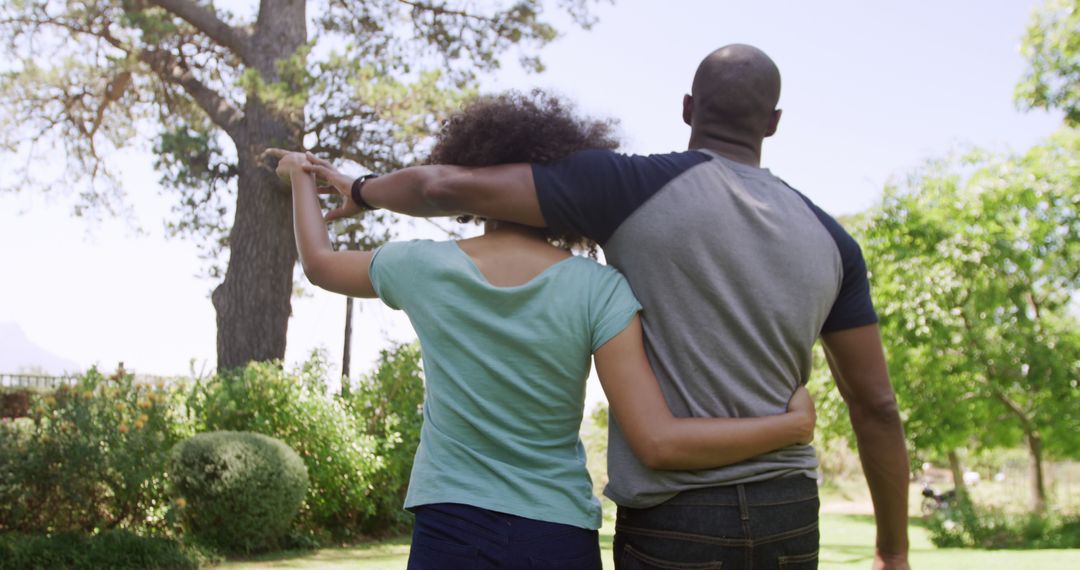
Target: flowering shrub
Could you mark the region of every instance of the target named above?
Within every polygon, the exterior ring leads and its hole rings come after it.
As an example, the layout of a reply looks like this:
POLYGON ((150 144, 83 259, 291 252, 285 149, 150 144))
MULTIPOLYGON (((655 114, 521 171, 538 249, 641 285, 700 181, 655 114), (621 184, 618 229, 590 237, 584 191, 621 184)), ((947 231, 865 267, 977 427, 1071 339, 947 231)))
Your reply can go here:
POLYGON ((299 518, 300 525, 306 533, 348 535, 357 533, 376 512, 370 495, 374 491, 372 475, 386 466, 384 460, 376 454, 373 438, 365 435, 340 401, 326 392, 326 365, 318 354, 311 359, 291 372, 285 372, 278 363, 251 363, 242 370, 219 375, 197 383, 191 397, 190 406, 199 424, 199 431, 250 431, 280 439, 297 452, 306 465, 310 481, 310 488, 299 518))
POLYGON ((29 402, 31 391, 27 389, 17 389, 15 390, 5 390, 0 393, 0 418, 16 418, 23 417, 27 414, 29 407, 29 402))
POLYGON ((163 470, 169 448, 192 431, 181 404, 180 388, 139 384, 123 369, 108 377, 91 368, 74 386, 64 386, 52 393, 33 396, 28 417, 0 423, 0 531, 47 532, 75 531, 90 532, 108 528, 137 526, 163 529, 168 504, 163 470))
POLYGON ((384 467, 373 474, 370 498, 374 510, 362 529, 367 533, 399 529, 409 523, 409 516, 402 508, 420 435, 423 418, 424 385, 419 346, 415 343, 397 345, 381 352, 377 369, 354 386, 346 386, 344 399, 363 434, 374 439, 376 453, 384 467))
POLYGON ((253 363, 242 370, 169 386, 139 384, 123 369, 108 377, 93 368, 74 385, 48 394, 32 393, 27 418, 0 420, 0 531, 46 534, 62 532, 97 533, 104 529, 125 528, 144 534, 168 534, 182 518, 185 498, 170 503, 166 467, 169 450, 177 443, 201 431, 249 431, 280 439, 297 452, 308 470, 311 485, 291 532, 292 545, 399 530, 409 522, 402 505, 422 422, 423 385, 419 351, 415 345, 399 345, 382 353, 377 370, 340 396, 327 392, 328 369, 319 354, 292 370, 283 370, 279 363, 253 363))

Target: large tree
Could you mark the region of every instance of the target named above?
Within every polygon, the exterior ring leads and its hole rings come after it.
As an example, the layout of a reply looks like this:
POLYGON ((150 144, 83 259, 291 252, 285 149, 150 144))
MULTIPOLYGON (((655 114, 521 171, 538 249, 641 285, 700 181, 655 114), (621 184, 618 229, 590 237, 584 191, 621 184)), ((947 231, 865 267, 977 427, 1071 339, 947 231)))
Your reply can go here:
POLYGON ((900 187, 887 190, 882 206, 868 214, 858 232, 869 260, 874 291, 899 402, 906 415, 907 432, 915 448, 944 454, 971 443, 990 448, 1026 443, 1031 456, 1034 508, 1045 509, 1047 498, 1043 461, 1045 456, 1074 457, 1080 448, 1080 330, 1072 304, 1080 287, 1080 133, 1066 129, 1024 155, 1006 159, 976 154, 964 162, 935 164, 900 187))
MULTIPOLYGON (((229 3, 235 12, 203 0, 5 0, 0 7, 0 33, 4 38, 0 68, 0 149, 21 157, 24 168, 0 181, 9 187, 75 188, 76 211, 110 212, 125 204, 114 170, 118 150, 133 146, 152 146, 164 187, 175 196, 174 216, 167 223, 173 233, 198 238, 212 260, 227 251, 227 266, 211 298, 217 314, 218 368, 223 369, 284 356, 296 258, 287 188, 259 157, 267 146, 301 148, 348 159, 371 171, 384 171, 410 163, 444 112, 472 92, 476 72, 494 69, 508 50, 516 49, 524 66, 540 69, 534 51, 557 35, 542 13, 542 0, 471 2, 467 0, 320 0, 309 3, 304 0, 267 0, 229 3)), ((587 0, 558 0, 576 23, 588 26, 587 0)))

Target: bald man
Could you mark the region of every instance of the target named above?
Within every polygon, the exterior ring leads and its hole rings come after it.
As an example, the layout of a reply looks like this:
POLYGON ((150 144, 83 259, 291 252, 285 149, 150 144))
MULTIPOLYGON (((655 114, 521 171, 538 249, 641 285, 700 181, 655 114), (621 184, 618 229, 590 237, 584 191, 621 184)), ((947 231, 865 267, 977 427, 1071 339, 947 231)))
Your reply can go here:
MULTIPOLYGON (((355 215, 363 204, 423 217, 464 213, 530 225, 573 229, 601 244, 608 262, 626 275, 641 303, 648 355, 672 412, 682 417, 744 417, 782 413, 793 389, 810 377, 813 344, 821 338, 836 383, 848 405, 875 508, 878 532, 874 568, 906 568, 908 463, 902 427, 888 376, 861 250, 832 217, 759 164, 763 139, 777 132, 780 74, 769 57, 753 46, 733 45, 716 50, 701 61, 681 114, 691 129, 689 151, 647 156, 629 156, 601 150, 581 152, 554 163, 473 168, 430 166, 410 168, 356 185, 321 161, 309 169, 356 199, 328 216, 355 215)), ((650 470, 633 455, 615 417, 610 429, 607 496, 618 504, 615 544, 616 568, 816 568, 819 537, 815 451, 808 445, 786 448, 725 468, 687 472, 650 470)))

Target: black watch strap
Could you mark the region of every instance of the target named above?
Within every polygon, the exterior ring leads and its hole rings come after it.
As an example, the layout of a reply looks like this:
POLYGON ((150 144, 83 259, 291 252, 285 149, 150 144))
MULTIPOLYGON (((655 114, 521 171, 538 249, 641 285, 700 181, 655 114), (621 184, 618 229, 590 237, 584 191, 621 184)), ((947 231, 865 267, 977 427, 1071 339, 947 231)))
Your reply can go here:
POLYGON ((362 189, 365 183, 369 180, 377 177, 377 174, 366 174, 355 179, 351 187, 351 199, 364 210, 375 210, 379 208, 374 207, 365 201, 362 196, 362 189))

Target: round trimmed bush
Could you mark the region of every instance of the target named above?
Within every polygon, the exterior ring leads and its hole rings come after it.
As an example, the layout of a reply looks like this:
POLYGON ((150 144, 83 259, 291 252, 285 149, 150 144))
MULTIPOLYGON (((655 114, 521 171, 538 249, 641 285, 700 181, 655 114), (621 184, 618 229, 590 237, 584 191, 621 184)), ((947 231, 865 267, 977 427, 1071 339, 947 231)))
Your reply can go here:
POLYGON ((225 551, 247 553, 275 548, 286 534, 303 501, 308 485, 307 469, 297 453, 282 441, 257 433, 220 431, 199 434, 176 445, 172 450, 169 469, 180 510, 180 519, 186 531, 200 542, 225 551))

